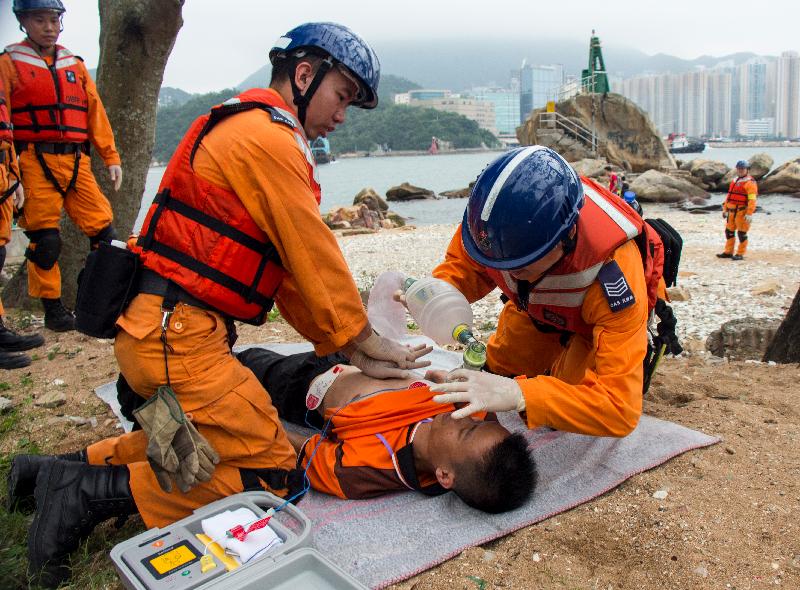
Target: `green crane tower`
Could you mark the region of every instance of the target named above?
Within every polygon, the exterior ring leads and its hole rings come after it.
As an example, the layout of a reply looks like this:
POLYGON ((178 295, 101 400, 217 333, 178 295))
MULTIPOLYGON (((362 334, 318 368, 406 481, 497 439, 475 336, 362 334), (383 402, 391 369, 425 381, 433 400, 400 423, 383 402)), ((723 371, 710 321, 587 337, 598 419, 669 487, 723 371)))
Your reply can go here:
POLYGON ((588 69, 583 69, 581 77, 583 90, 590 93, 600 93, 604 94, 609 92, 610 88, 604 63, 599 37, 596 36, 593 29, 590 42, 589 63, 588 69))

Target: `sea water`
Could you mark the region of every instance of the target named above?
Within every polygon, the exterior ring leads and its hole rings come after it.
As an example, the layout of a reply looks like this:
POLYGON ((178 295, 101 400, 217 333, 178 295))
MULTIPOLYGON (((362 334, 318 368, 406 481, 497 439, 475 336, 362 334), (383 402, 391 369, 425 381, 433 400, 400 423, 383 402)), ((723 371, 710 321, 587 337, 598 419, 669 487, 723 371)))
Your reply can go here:
MULTIPOLYGON (((326 213, 336 207, 352 205, 353 197, 364 188, 371 187, 382 197, 390 187, 406 182, 440 193, 444 191, 464 188, 478 176, 483 169, 502 152, 463 153, 413 156, 352 158, 342 159, 318 167, 322 193, 321 212, 326 213)), ((461 222, 467 199, 437 199, 390 203, 391 208, 417 226, 461 222)), ((774 166, 778 166, 791 159, 800 157, 800 147, 745 147, 709 148, 701 154, 683 154, 676 157, 686 160, 702 158, 720 161, 732 168, 738 160, 747 159, 757 153, 768 153, 774 160, 774 166)), ((140 227, 146 211, 156 192, 164 171, 163 166, 149 169, 142 208, 135 228, 140 227)), ((775 197, 776 201, 791 203, 797 199, 775 197)), ((712 202, 721 202, 722 195, 714 195, 712 202)), ((767 202, 761 201, 763 207, 767 202)))

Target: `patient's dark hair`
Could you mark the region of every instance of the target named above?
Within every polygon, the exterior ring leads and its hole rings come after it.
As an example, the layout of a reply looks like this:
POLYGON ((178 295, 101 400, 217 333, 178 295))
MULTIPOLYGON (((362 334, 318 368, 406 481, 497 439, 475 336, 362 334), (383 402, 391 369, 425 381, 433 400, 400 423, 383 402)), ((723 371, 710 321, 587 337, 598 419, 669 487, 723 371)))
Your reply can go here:
POLYGON ((473 459, 460 461, 457 468, 453 490, 468 506, 490 513, 500 513, 518 508, 530 498, 536 485, 537 473, 535 463, 528 450, 526 440, 522 434, 516 433, 510 435, 489 450, 488 454, 476 463, 473 459))

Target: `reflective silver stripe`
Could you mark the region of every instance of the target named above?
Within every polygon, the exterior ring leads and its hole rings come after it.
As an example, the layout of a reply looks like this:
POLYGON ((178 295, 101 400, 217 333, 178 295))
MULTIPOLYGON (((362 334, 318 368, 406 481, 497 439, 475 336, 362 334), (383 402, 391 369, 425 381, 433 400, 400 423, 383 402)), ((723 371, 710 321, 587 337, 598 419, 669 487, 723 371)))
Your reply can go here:
POLYGON ((226 105, 233 105, 240 104, 241 102, 240 98, 236 97, 231 97, 233 98, 228 99, 221 104, 226 105))
POLYGON ((512 277, 508 271, 500 271, 500 275, 501 274, 505 283, 506 288, 512 291, 514 290, 514 285, 516 284, 516 280, 512 277))
POLYGON ((312 169, 314 181, 319 185, 318 173, 315 158, 314 160, 313 154, 305 138, 295 131, 294 134, 296 141, 299 147, 304 154, 307 161, 312 169))
POLYGON ((291 121, 295 127, 302 130, 303 129, 299 122, 295 116, 295 115, 290 112, 285 110, 278 107, 272 107, 274 110, 291 121))
POLYGON ((546 275, 536 286, 537 290, 575 289, 587 287, 593 283, 602 267, 603 263, 601 262, 585 270, 575 273, 556 275, 546 275))
POLYGON ((55 65, 56 69, 61 69, 73 65, 77 63, 77 59, 73 57, 69 58, 66 58, 58 60, 55 65))
POLYGON ((581 306, 585 297, 586 290, 578 292, 541 292, 535 291, 530 294, 529 299, 529 303, 533 305, 547 305, 563 307, 577 307, 581 306))
POLYGON ((624 232, 629 240, 640 234, 635 225, 630 221, 619 211, 604 197, 598 193, 591 187, 585 185, 583 186, 585 194, 613 220, 624 232))
POLYGON ((489 218, 500 191, 509 177, 518 166, 530 155, 535 152, 546 148, 536 145, 527 147, 521 151, 501 170, 490 191, 481 213, 481 220, 486 222, 489 218))
POLYGON ((29 55, 33 57, 41 58, 37 52, 33 49, 24 45, 20 44, 14 44, 6 47, 5 50, 10 53, 15 52, 21 53, 29 55))
POLYGON ((74 54, 70 51, 64 48, 60 49, 59 49, 56 56, 56 60, 67 58, 74 58, 74 54))
POLYGON ((38 57, 34 57, 27 54, 16 52, 11 52, 10 55, 12 60, 21 62, 29 64, 40 68, 47 69, 47 65, 45 61, 38 57))

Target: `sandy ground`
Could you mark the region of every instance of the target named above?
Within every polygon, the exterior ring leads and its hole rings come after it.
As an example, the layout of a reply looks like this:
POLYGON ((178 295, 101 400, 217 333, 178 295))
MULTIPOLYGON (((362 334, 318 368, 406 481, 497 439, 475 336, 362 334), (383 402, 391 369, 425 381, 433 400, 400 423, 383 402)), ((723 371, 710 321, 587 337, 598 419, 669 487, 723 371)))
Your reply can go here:
MULTIPOLYGON (((404 589, 569 588, 757 588, 777 585, 800 589, 800 396, 799 367, 725 361, 704 353, 701 345, 708 333, 726 320, 747 315, 764 318, 782 318, 800 282, 800 233, 797 210, 762 216, 753 227, 751 253, 743 264, 717 260, 714 255, 721 247, 721 219, 716 215, 691 215, 661 206, 648 209, 647 214, 666 218, 682 232, 686 240, 680 285, 689 292, 690 300, 674 304, 688 352, 663 362, 645 402, 646 413, 721 437, 723 442, 707 449, 690 452, 630 480, 599 499, 478 548, 472 548, 440 566, 395 587, 404 589), (767 281, 778 284, 776 296, 754 296, 752 288, 767 281), (665 500, 654 499, 655 491, 667 491, 665 500)), ((46 343, 28 370, 0 371, 0 394, 20 404, 12 423, 0 416, 0 454, 14 453, 33 444, 46 453, 72 450, 119 431, 115 417, 93 394, 93 387, 114 379, 117 373, 111 342, 75 334, 59 335, 45 330, 46 343), (54 391, 65 393, 66 404, 51 409, 36 407, 35 401, 54 391)), ((359 285, 366 288, 382 270, 397 269, 418 276, 428 273, 440 258, 455 226, 435 226, 344 238, 339 240, 359 285)), ((286 323, 277 320, 259 328, 242 327, 239 343, 300 340, 286 323)), ((498 299, 492 296, 475 306, 476 325, 485 335, 493 330, 498 299)), ((111 580, 108 562, 99 551, 92 563, 100 579, 111 580)), ((120 588, 116 583, 105 581, 91 587, 120 588)))

